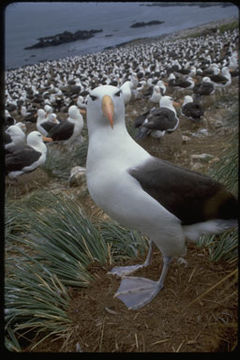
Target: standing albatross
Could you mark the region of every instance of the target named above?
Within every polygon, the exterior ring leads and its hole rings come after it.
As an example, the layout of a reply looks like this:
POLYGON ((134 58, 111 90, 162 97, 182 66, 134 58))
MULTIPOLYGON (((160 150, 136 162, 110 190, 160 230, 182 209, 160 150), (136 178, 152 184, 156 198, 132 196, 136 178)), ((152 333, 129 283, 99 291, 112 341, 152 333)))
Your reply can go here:
POLYGON ((219 233, 237 224, 237 201, 231 193, 225 190, 224 186, 208 177, 179 167, 152 156, 138 144, 134 140, 128 133, 125 124, 125 109, 123 95, 121 89, 108 85, 104 85, 96 88, 90 92, 87 107, 87 122, 89 137, 89 143, 86 168, 87 183, 90 194, 95 203, 114 219, 126 227, 136 229, 148 235, 150 242, 150 249, 144 264, 126 267, 117 267, 112 269, 111 273, 123 277, 120 287, 115 295, 130 309, 138 309, 147 304, 154 298, 163 287, 171 258, 185 255, 185 237, 195 242, 202 233, 219 233), (163 267, 159 281, 154 281, 145 278, 125 276, 141 267, 148 265, 151 259, 151 242, 156 244, 163 256, 163 267))

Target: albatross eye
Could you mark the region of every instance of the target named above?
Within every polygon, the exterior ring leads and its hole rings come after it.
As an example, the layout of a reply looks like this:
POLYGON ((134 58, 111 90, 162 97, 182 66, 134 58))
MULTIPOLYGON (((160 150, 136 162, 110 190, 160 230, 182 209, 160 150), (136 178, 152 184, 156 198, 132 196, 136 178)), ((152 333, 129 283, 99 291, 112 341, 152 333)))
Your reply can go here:
POLYGON ((118 97, 121 95, 122 91, 120 89, 116 94, 115 92, 115 96, 119 96, 118 97))
POLYGON ((92 100, 93 101, 94 101, 98 98, 96 96, 89 94, 89 95, 92 100))

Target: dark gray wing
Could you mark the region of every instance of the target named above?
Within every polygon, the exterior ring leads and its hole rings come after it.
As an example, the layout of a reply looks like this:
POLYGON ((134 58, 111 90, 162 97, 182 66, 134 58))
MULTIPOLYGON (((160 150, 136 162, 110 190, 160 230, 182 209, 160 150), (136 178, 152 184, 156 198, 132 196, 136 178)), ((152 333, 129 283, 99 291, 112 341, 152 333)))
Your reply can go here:
POLYGON ((222 75, 220 74, 216 75, 211 75, 210 78, 213 82, 225 84, 225 83, 229 80, 222 75))
POLYGON ((27 146, 23 146, 25 147, 19 148, 16 147, 16 150, 6 155, 5 160, 5 166, 7 174, 12 171, 15 171, 22 170, 24 167, 29 166, 40 158, 41 154, 42 153, 37 151, 32 148, 33 147, 27 146))
POLYGON ((57 126, 59 124, 54 123, 50 121, 45 121, 47 122, 43 122, 41 125, 42 129, 43 128, 48 132, 53 128, 57 126))
POLYGON ((143 97, 150 97, 152 95, 153 91, 153 86, 150 86, 148 89, 143 92, 143 97))
POLYGON ((134 127, 136 128, 140 127, 143 123, 144 121, 147 117, 150 112, 150 110, 147 111, 137 117, 134 121, 134 127))
POLYGON ((204 113, 202 108, 200 104, 192 102, 190 103, 188 103, 182 107, 182 110, 183 114, 194 119, 200 119, 201 115, 202 117, 204 113))
POLYGON ((13 118, 9 116, 7 116, 4 120, 4 126, 8 126, 7 127, 15 124, 15 122, 14 118, 13 118))
POLYGON ((67 140, 68 139, 72 136, 74 129, 74 124, 73 124, 66 120, 61 123, 57 125, 49 131, 48 136, 49 137, 50 137, 55 141, 67 140))
POLYGON ((226 191, 223 185, 214 181, 208 177, 192 171, 178 167, 168 162, 152 157, 153 158, 137 168, 130 168, 129 172, 141 185, 144 191, 145 191, 167 209, 181 220, 183 224, 191 224, 208 220, 209 219, 231 219, 236 217, 238 213, 238 206, 237 201, 230 192, 226 191))
POLYGON ((186 80, 179 80, 177 81, 176 82, 174 86, 183 87, 181 88, 186 88, 192 84, 188 81, 186 80))
POLYGON ((201 95, 207 95, 211 94, 211 93, 214 89, 214 85, 212 83, 208 82, 202 82, 204 83, 200 84, 199 89, 198 87, 197 93, 201 95))
POLYGON ((157 109, 150 114, 147 118, 148 118, 148 122, 142 125, 148 129, 155 130, 168 131, 166 130, 172 129, 176 126, 177 120, 176 116, 175 116, 174 112, 167 108, 162 107, 162 108, 157 109))
POLYGON ((12 139, 10 135, 4 131, 3 136, 4 145, 5 144, 10 144, 12 141, 12 139))

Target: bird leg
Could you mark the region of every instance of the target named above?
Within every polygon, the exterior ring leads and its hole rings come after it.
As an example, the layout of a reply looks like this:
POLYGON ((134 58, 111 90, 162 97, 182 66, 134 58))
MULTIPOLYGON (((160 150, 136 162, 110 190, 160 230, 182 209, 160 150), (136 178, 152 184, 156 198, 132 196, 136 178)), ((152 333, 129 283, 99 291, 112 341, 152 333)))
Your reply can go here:
POLYGON ((168 271, 169 265, 171 261, 172 257, 163 256, 163 268, 160 277, 158 281, 153 281, 149 279, 145 278, 137 277, 124 277, 121 282, 120 286, 117 292, 114 296, 121 300, 129 309, 136 310, 142 307, 152 301, 152 300, 164 286, 164 281, 168 271))
POLYGON ((129 274, 134 272, 139 269, 147 266, 151 263, 152 257, 152 241, 150 241, 148 253, 145 261, 143 264, 139 264, 130 266, 124 266, 114 267, 110 272, 109 270, 108 274, 116 275, 120 277, 122 277, 129 274))

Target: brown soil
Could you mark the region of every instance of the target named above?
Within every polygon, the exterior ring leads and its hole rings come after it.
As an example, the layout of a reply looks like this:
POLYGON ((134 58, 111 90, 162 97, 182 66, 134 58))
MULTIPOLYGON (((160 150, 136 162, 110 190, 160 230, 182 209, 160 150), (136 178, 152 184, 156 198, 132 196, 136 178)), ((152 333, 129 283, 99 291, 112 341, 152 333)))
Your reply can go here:
MULTIPOLYGON (((96 279, 88 288, 79 290, 70 289, 71 299, 69 313, 72 323, 66 342, 53 342, 49 340, 37 347, 35 351, 47 352, 51 351, 72 352, 80 351, 87 352, 215 352, 230 351, 236 346, 237 338, 236 330, 237 326, 237 293, 236 289, 237 271, 223 264, 214 264, 209 261, 206 250, 190 245, 186 258, 188 265, 179 264, 175 261, 171 264, 165 287, 152 302, 138 311, 128 310, 125 305, 113 296, 120 284, 121 280, 106 273, 111 269, 112 265, 103 267, 98 264, 92 264, 90 270, 96 279), (224 279, 228 278, 227 285, 221 286, 224 279)), ((137 270, 136 275, 158 280, 162 257, 156 248, 153 258, 153 263, 146 269, 137 270)), ((143 262, 143 258, 129 260, 128 264, 143 262)))

